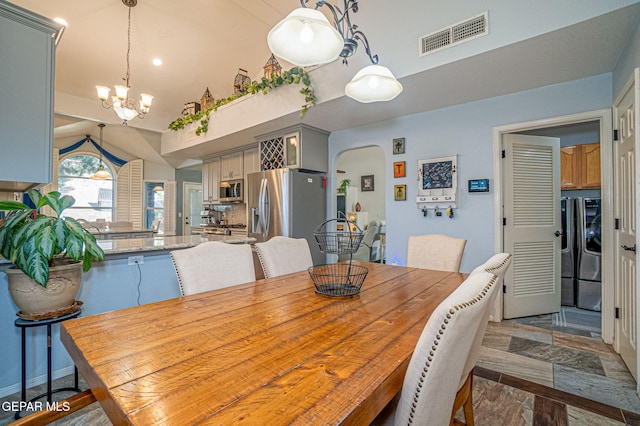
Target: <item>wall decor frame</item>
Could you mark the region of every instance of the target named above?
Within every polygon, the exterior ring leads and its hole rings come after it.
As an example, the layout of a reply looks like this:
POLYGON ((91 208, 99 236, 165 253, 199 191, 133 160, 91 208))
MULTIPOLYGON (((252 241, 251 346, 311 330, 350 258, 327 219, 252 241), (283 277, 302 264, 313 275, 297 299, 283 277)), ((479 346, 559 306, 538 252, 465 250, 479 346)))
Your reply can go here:
POLYGON ((416 201, 419 205, 445 203, 455 208, 457 199, 457 155, 418 160, 418 188, 416 201))
POLYGON ((406 201, 406 184, 402 184, 400 185, 394 185, 394 201, 406 201))
POLYGON ((392 147, 392 151, 394 155, 399 154, 404 154, 405 152, 405 139, 404 137, 402 138, 394 138, 393 141, 392 147))
POLYGON ((363 192, 370 191, 374 191, 375 187, 374 186, 374 175, 363 175, 365 176, 361 176, 361 191, 363 192))
POLYGON ((393 162, 393 174, 394 178, 397 178, 406 177, 406 162, 404 161, 393 162))

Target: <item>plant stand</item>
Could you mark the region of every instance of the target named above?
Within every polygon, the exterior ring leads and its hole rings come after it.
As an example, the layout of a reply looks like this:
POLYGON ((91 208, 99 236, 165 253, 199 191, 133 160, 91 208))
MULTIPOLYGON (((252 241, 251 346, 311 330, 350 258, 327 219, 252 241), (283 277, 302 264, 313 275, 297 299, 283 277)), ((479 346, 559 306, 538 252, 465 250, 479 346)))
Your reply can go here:
MULTIPOLYGON (((48 404, 52 402, 52 394, 65 391, 76 392, 83 392, 79 387, 78 368, 74 364, 74 386, 52 389, 52 357, 51 328, 52 324, 59 323, 77 317, 83 312, 79 309, 74 312, 55 318, 36 320, 27 320, 19 318, 15 320, 15 326, 21 328, 21 402, 33 402, 46 396, 48 404), (45 326, 47 327, 47 391, 28 400, 26 398, 26 328, 45 326)), ((14 414, 16 420, 22 417, 20 410, 14 414)))

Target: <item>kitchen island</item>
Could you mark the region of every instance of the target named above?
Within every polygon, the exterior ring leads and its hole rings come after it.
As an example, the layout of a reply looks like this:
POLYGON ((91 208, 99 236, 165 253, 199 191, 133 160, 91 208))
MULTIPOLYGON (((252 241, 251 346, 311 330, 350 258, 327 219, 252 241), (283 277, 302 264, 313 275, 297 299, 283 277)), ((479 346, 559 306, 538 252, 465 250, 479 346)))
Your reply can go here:
MULTIPOLYGON (((90 270, 83 275, 83 283, 78 298, 82 303, 82 317, 119 309, 180 297, 180 292, 177 278, 170 256, 171 251, 192 247, 207 241, 220 241, 226 243, 252 243, 255 239, 244 236, 210 235, 206 238, 198 236, 172 236, 162 237, 107 240, 97 240, 105 252, 105 261, 95 262, 90 270)), ((0 294, 0 333, 3 337, 4 343, 0 349, 0 363, 5 367, 0 373, 0 397, 16 392, 20 390, 20 330, 13 325, 18 310, 10 298, 7 288, 7 277, 2 271, 12 264, 0 258, 0 288, 4 287, 0 294)), ((59 326, 52 328, 53 377, 57 378, 73 373, 73 363, 61 343, 59 337, 59 326)), ((46 382, 46 351, 40 351, 29 357, 27 365, 27 386, 29 387, 46 382)), ((27 334, 27 348, 41 348, 46 335, 45 327, 39 327, 27 334)))

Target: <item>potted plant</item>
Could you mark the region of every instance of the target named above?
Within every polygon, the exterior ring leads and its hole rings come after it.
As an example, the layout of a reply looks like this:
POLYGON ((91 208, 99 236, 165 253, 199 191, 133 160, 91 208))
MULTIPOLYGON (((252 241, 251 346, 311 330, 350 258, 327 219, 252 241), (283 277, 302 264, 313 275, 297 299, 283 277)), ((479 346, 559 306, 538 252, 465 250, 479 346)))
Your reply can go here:
POLYGON ((0 210, 11 211, 0 225, 0 254, 16 265, 5 270, 8 278, 10 295, 20 310, 19 315, 33 320, 58 316, 75 307, 83 273, 90 269, 94 260, 99 261, 104 259, 104 251, 97 245, 95 237, 76 220, 69 217, 62 217, 63 211, 75 203, 75 198, 55 191, 44 194, 37 190, 29 190, 28 195, 36 208, 34 209, 23 203, 12 201, 0 201, 0 210), (49 206, 56 214, 49 216, 38 212, 43 206, 49 206))
POLYGON ((346 195, 347 189, 350 183, 350 179, 343 179, 340 183, 340 185, 338 189, 338 193, 346 195))

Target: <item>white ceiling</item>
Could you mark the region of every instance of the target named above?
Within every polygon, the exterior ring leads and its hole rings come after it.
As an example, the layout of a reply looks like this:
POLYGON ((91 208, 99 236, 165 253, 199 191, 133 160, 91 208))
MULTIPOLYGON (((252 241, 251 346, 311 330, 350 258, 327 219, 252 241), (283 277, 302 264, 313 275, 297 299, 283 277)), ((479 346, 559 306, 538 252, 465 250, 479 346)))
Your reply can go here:
MULTIPOLYGON (((150 113, 167 118, 155 131, 163 131, 169 122, 180 115, 185 102, 198 100, 207 86, 215 98, 228 97, 233 91, 233 82, 239 68, 245 68, 253 79, 261 78, 263 65, 270 56, 265 36, 275 24, 300 3, 296 0, 139 0, 132 12, 131 81, 133 96, 145 91, 156 96, 150 113), (165 62, 161 67, 152 66, 151 60, 157 56, 165 62)), ((612 71, 628 36, 636 26, 640 15, 640 2, 631 6, 552 32, 458 61, 403 77, 404 92, 391 103, 359 104, 345 97, 322 103, 310 110, 302 121, 329 131, 344 129, 382 120, 605 73, 612 71)), ((69 24, 57 49, 56 92, 96 101, 95 84, 111 86, 119 83, 126 70, 127 7, 119 0, 10 0, 15 4, 51 18, 63 17, 69 24)), ((95 126, 95 122, 83 123, 76 119, 58 117, 56 137, 82 135, 95 126)), ((250 140, 257 134, 266 132, 250 128, 247 134, 240 132, 238 136, 250 140)), ((184 158, 201 156, 205 151, 183 152, 184 158)), ((300 121, 297 114, 282 121, 300 121)), ((389 35, 393 33, 383 28, 376 31, 389 35)), ((366 28, 367 36, 375 29, 366 28)), ((291 64, 282 63, 285 70, 291 64)))

